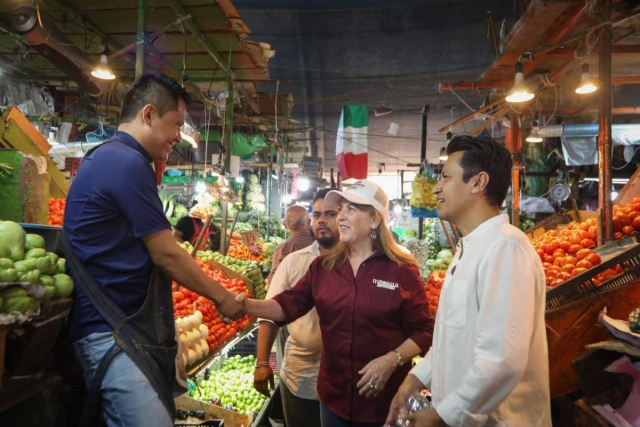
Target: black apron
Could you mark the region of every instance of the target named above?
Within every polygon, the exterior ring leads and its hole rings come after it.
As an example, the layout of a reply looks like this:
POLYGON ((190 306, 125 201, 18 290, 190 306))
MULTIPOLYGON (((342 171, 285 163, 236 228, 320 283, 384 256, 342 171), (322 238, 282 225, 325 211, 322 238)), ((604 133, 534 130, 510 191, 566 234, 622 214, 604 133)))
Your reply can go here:
MULTIPOLYGON (((122 352, 129 356, 150 382, 173 420, 176 412, 173 396, 173 388, 175 381, 175 361, 178 347, 175 337, 173 302, 171 292, 171 279, 167 278, 155 266, 152 272, 146 297, 140 310, 134 315, 127 317, 86 270, 73 252, 65 235, 62 233, 65 255, 70 267, 74 274, 75 284, 79 286, 101 315, 114 330, 114 345, 106 352, 95 373, 84 406, 80 427, 99 425, 101 402, 101 385, 108 366, 115 357, 122 352)), ((105 143, 86 152, 87 155, 105 143)))

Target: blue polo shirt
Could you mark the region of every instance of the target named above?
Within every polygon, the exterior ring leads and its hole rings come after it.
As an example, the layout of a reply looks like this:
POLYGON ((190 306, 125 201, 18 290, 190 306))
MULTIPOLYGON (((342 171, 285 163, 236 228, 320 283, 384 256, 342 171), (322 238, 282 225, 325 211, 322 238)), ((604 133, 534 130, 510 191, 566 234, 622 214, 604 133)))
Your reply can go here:
MULTIPOLYGON (((64 229, 73 251, 94 279, 127 315, 132 315, 139 311, 146 296, 153 264, 149 253, 141 238, 166 229, 170 231, 170 225, 165 217, 157 191, 155 174, 151 165, 152 159, 146 150, 128 133, 117 131, 114 136, 85 157, 69 191, 64 218, 64 229)), ((74 303, 69 322, 69 339, 74 342, 96 332, 113 331, 78 286, 74 287, 74 303)), ((67 271, 75 279, 73 271, 67 271)))

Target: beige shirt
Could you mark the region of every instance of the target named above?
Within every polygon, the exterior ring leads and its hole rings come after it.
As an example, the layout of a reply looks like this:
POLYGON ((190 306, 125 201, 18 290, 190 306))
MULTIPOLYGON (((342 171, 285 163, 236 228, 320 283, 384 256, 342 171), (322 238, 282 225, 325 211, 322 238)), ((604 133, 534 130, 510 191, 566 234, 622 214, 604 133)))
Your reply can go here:
POLYGON ((463 237, 445 278, 435 324, 433 345, 424 360, 410 372, 431 390, 436 411, 449 426, 551 427, 548 353, 545 326, 545 278, 540 259, 526 236, 519 230, 509 224, 507 215, 500 215, 486 221, 467 236, 463 237))
MULTIPOLYGON (((301 398, 318 400, 317 382, 322 352, 322 342, 318 316, 315 307, 312 310, 300 318, 287 325, 289 336, 285 344, 284 356, 280 370, 280 379, 294 395, 301 398)), ((295 286, 298 281, 304 276, 313 260, 320 255, 318 242, 314 241, 312 245, 292 253, 283 259, 271 281, 267 294, 265 299, 269 299, 295 286)), ((263 318, 259 321, 268 321, 263 318)))

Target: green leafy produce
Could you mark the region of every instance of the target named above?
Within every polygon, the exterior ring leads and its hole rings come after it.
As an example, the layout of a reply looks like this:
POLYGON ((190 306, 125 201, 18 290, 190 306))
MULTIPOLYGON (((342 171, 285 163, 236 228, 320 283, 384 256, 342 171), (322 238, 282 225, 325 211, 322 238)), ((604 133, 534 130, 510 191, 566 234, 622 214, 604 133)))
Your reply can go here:
POLYGON ((0 291, 0 298, 2 301, 0 308, 0 313, 7 313, 16 312, 25 313, 30 310, 35 313, 38 308, 38 304, 33 298, 29 297, 26 290, 20 287, 11 287, 0 291))
POLYGON ((14 265, 17 273, 17 282, 23 282, 38 283, 41 274, 40 270, 37 269, 35 261, 31 259, 26 260, 16 261, 14 265))
POLYGON ((17 279, 17 271, 15 268, 11 267, 9 268, 0 268, 0 283, 4 282, 7 283, 15 282, 17 279))
POLYGON ((25 250, 26 233, 20 225, 11 221, 0 221, 0 258, 8 258, 14 261, 18 261, 23 259, 25 250))
POLYGON ((181 204, 176 204, 174 209, 173 216, 175 218, 179 219, 188 215, 189 210, 188 209, 185 205, 181 204))

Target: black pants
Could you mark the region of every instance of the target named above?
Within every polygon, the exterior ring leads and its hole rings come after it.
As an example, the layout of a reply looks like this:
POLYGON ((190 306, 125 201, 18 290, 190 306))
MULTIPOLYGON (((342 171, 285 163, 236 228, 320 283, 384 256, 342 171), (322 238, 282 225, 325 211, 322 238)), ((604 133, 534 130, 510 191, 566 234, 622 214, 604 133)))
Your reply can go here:
POLYGON ((346 420, 336 415, 330 411, 327 407, 320 403, 320 410, 322 427, 381 427, 386 423, 383 421, 376 423, 363 423, 346 420))
POLYGON ((320 418, 320 404, 318 400, 307 399, 298 397, 293 394, 284 383, 284 381, 280 381, 279 385, 281 392, 282 402, 286 426, 289 427, 321 427, 320 418))

